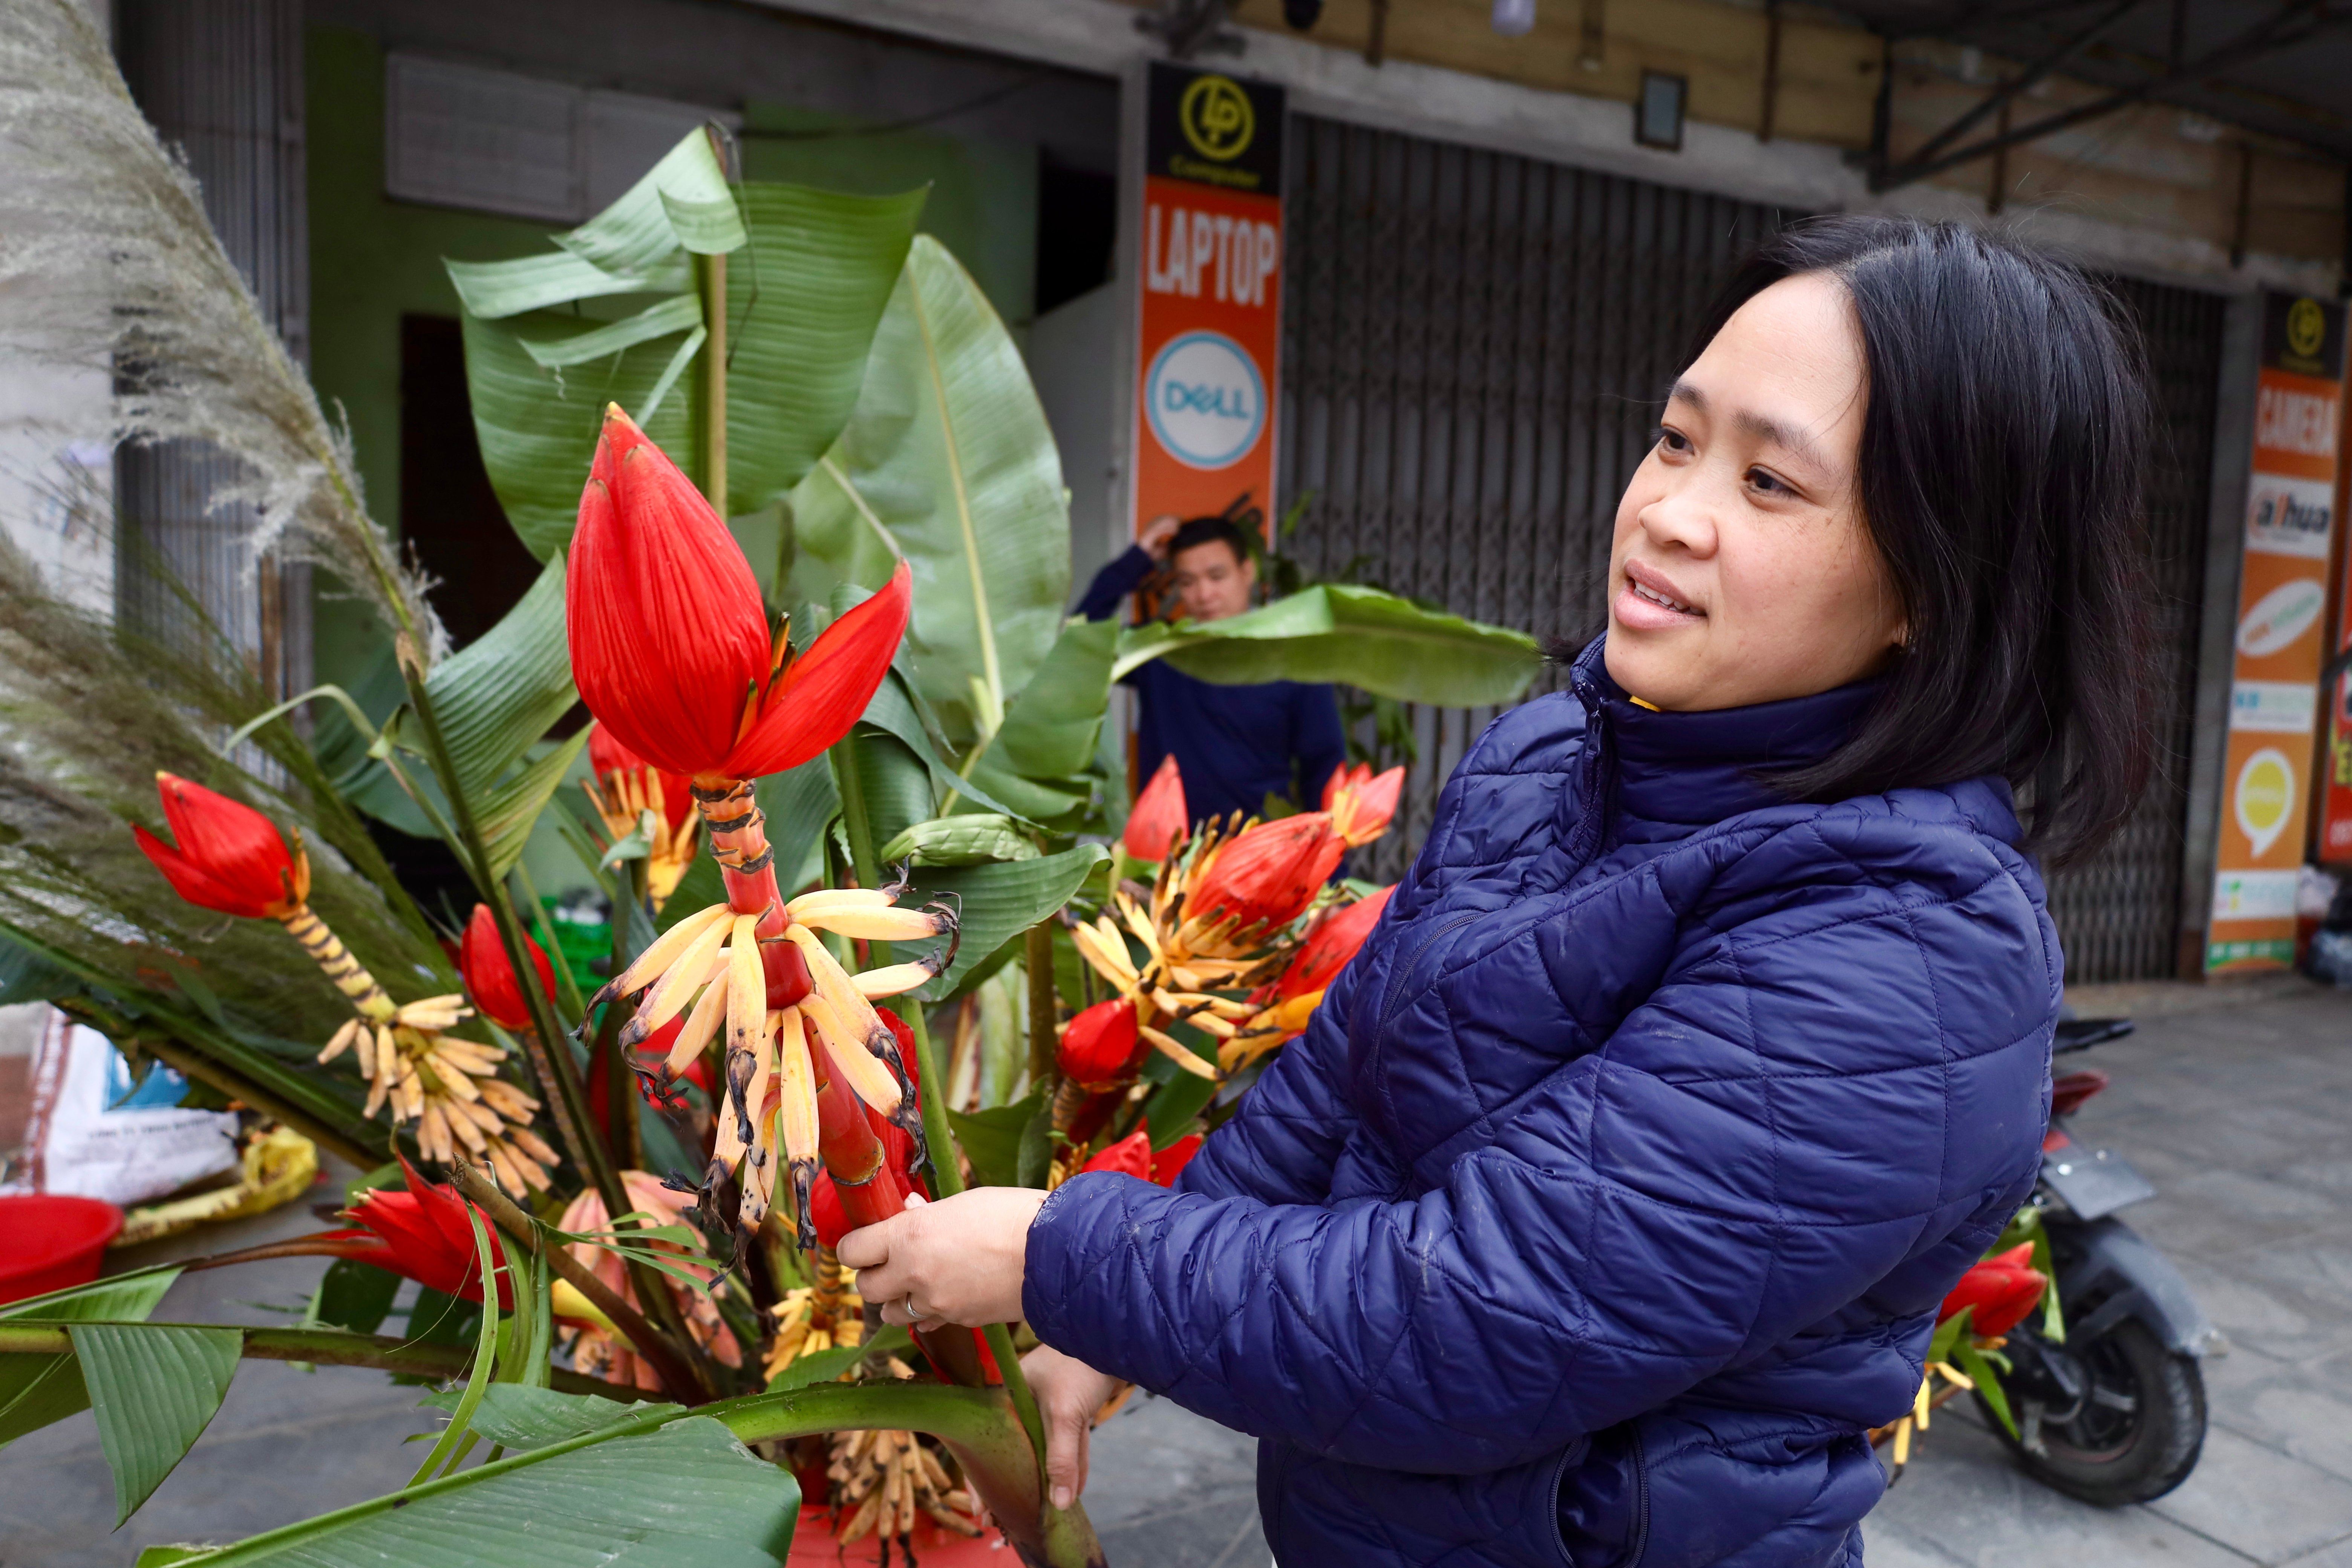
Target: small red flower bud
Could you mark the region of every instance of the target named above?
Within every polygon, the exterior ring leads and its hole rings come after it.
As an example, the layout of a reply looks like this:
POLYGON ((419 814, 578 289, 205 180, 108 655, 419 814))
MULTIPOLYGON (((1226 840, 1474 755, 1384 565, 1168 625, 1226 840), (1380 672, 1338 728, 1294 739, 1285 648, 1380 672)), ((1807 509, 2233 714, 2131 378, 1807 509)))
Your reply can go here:
POLYGON ((1152 1156, 1148 1134, 1140 1130, 1115 1142, 1088 1160, 1077 1173, 1113 1172, 1149 1181, 1151 1177, 1152 1156))
POLYGON ((1115 1085, 1125 1077, 1139 1052, 1138 1014, 1133 1000, 1118 996, 1092 1005, 1076 1015, 1066 1027, 1056 1054, 1057 1067, 1064 1077, 1090 1089, 1115 1085))
MULTIPOLYGON (((467 926, 460 947, 458 967, 476 1006, 483 1016, 509 1031, 519 1031, 531 1026, 531 1015, 499 931, 493 912, 487 904, 478 903, 467 926)), ((522 939, 534 964, 545 994, 553 995, 554 973, 547 954, 527 933, 522 939)))
POLYGON ((242 918, 282 917, 303 904, 310 886, 307 857, 298 848, 290 851, 272 820, 250 806, 165 772, 156 774, 163 813, 177 846, 168 845, 141 826, 131 829, 141 848, 183 898, 203 908, 242 918))
POLYGON ((2030 1265, 2033 1248, 2030 1242, 1978 1262, 1964 1275, 1941 1305, 1937 1321, 1944 1321, 1968 1308, 1975 1308, 1969 1326, 1977 1336, 1990 1338, 2005 1335, 2023 1321, 2043 1299, 2048 1278, 2030 1265))
MULTIPOLYGON (((400 1156, 408 1190, 374 1189, 364 1193, 347 1214, 362 1229, 327 1233, 327 1237, 356 1243, 351 1256, 451 1296, 480 1303, 484 1294, 467 1199, 425 1180, 400 1156)), ((500 1310, 513 1310, 511 1270, 505 1268, 501 1236, 484 1220, 498 1282, 500 1310)))
POLYGON ((1135 804, 1128 820, 1122 841, 1126 853, 1134 859, 1157 864, 1176 846, 1189 836, 1190 826, 1182 784, 1176 758, 1171 754, 1166 757, 1135 804))

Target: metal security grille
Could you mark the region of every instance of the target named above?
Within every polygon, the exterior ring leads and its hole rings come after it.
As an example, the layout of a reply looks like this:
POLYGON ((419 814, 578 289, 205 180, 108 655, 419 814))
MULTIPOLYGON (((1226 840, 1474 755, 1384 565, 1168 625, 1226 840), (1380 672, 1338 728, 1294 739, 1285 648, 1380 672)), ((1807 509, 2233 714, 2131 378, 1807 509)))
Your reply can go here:
POLYGON ((2213 449, 2225 302, 2221 297, 2129 279, 2108 280, 2145 342, 2156 414, 2156 452, 2147 487, 2155 617, 2155 769, 2148 789, 2129 819, 2095 858, 2049 877, 2050 907, 2064 944, 2070 983, 2167 978, 2178 973, 2183 848, 2213 449))
MULTIPOLYGON (((1288 175, 1280 504, 1306 503, 1284 548, 1308 574, 1374 583, 1467 616, 1557 638, 1597 633, 1614 506, 1647 447, 1657 402, 1708 300, 1743 253, 1784 220, 1775 208, 1456 145, 1297 115, 1288 175)), ((2077 981, 2155 977, 2173 973, 2186 774, 2221 307, 2212 296, 2126 281, 2116 288, 2148 340, 2164 439, 2153 489, 2164 689, 2158 778, 2133 819, 2098 858, 2052 879, 2053 908, 2077 981)), ((1403 707, 1375 714, 1356 699, 1358 732, 1385 760, 1402 760, 1401 732, 1410 731, 1417 750, 1396 826, 1355 868, 1381 881, 1401 878, 1425 834, 1440 786, 1496 710, 1403 707)))
MULTIPOLYGON (((1774 208, 1345 123, 1294 116, 1288 175, 1280 500, 1307 502, 1285 548, 1310 574, 1364 581, 1480 619, 1553 637, 1578 637, 1603 624, 1601 590, 1616 501, 1646 447, 1660 395, 1704 310, 1739 257, 1781 221, 1774 208)), ((1396 826, 1357 871, 1387 881, 1402 876, 1426 831, 1440 786, 1496 710, 1407 708, 1384 715, 1391 731, 1409 725, 1418 747, 1396 826)))

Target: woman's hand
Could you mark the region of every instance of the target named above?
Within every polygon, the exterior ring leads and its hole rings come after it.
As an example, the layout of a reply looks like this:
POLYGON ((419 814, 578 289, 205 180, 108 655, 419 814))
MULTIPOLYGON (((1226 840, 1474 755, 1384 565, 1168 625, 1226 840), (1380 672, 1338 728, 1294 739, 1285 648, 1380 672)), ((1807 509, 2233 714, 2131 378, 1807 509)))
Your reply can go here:
POLYGON ((1119 1381, 1048 1346, 1041 1345, 1022 1358, 1022 1368, 1035 1396, 1046 1435, 1046 1473, 1054 1508, 1067 1510, 1083 1491, 1087 1478, 1090 1433, 1095 1414, 1118 1388, 1119 1381))
POLYGON ((1027 1231, 1047 1194, 1033 1188, 977 1187, 932 1204, 912 1194, 905 1210, 888 1220, 846 1234, 836 1251, 841 1264, 858 1272, 857 1289, 864 1300, 881 1302, 884 1321, 928 1331, 950 1323, 976 1327, 1020 1318, 1027 1231))

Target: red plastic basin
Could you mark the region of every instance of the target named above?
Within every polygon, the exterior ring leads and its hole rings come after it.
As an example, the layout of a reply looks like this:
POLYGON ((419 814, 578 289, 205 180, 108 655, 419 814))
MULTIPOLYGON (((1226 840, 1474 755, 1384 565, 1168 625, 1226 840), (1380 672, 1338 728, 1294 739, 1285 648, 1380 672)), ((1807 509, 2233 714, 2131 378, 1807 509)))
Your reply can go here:
POLYGON ((95 1199, 66 1195, 0 1195, 0 1302, 13 1301, 89 1282, 97 1278, 104 1248, 121 1230, 125 1217, 118 1206, 95 1199))

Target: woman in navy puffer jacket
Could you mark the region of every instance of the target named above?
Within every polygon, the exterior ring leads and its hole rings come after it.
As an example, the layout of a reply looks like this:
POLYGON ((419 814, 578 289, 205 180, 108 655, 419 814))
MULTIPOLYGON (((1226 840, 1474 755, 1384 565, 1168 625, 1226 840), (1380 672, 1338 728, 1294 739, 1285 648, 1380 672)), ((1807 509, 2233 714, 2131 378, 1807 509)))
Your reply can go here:
POLYGON ((1748 263, 1710 319, 1617 515, 1608 633, 1575 657, 1570 689, 1504 715, 1454 772, 1412 873, 1313 1019, 1169 1192, 1118 1174, 1079 1175, 1051 1194, 983 1188, 845 1238, 840 1253, 896 1321, 1027 1319, 1045 1345, 1026 1363, 1049 1418, 1056 1491, 1083 1486, 1086 1418, 1118 1376, 1261 1438, 1260 1508, 1282 1568, 1383 1563, 1592 1568, 1853 1568, 1884 1478, 1864 1435, 1911 1403, 1937 1302, 2030 1192, 2037 1170, 2063 964, 2032 852, 2081 852, 2126 810, 2144 770, 2135 556, 2145 411, 2134 357, 2095 290, 2069 269, 1958 228, 1846 217, 1799 226, 1748 263))

